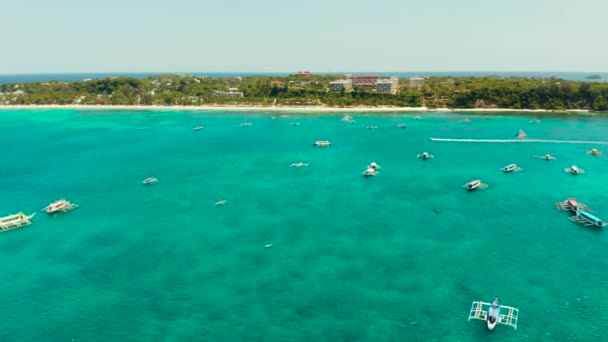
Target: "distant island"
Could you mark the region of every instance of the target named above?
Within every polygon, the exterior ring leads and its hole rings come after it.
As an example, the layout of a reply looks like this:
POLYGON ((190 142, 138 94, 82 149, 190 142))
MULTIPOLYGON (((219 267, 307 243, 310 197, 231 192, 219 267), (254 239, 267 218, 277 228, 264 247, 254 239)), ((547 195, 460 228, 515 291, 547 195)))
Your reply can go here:
POLYGON ((31 83, 17 83, 0 85, 0 105, 8 106, 19 105, 137 106, 183 106, 202 107, 206 106, 307 107, 340 108, 369 107, 471 109, 548 110, 579 110, 608 111, 608 83, 575 81, 569 81, 555 78, 485 77, 414 77, 406 79, 382 78, 375 75, 317 75, 306 71, 287 76, 256 76, 221 78, 185 75, 159 75, 141 79, 121 77, 65 82, 55 81, 31 83))
POLYGON ((591 75, 590 75, 585 78, 585 79, 592 80, 597 80, 602 79, 601 75, 595 74, 591 75))

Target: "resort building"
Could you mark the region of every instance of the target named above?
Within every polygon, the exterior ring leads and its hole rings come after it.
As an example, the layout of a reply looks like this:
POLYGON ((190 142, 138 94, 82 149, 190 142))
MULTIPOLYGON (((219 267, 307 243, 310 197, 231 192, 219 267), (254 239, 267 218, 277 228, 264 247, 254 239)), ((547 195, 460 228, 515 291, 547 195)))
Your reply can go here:
POLYGON ((353 76, 349 76, 349 80, 351 80, 353 88, 354 87, 361 86, 365 86, 374 87, 379 78, 378 76, 372 75, 355 75, 353 76))
POLYGON ((310 76, 313 74, 309 71, 298 71, 296 74, 296 76, 310 76))
POLYGON ((339 92, 346 91, 352 89, 353 84, 351 80, 337 80, 329 83, 329 90, 332 92, 339 92))
POLYGON ((409 80, 409 87, 412 88, 421 89, 424 85, 424 78, 422 77, 411 77, 409 80))
MULTIPOLYGON (((228 91, 222 91, 216 90, 212 93, 217 96, 232 97, 242 97, 244 96, 243 92, 233 91, 232 90, 228 91)), ((235 88, 230 88, 233 89, 237 89, 235 88)))
POLYGON ((384 79, 380 79, 376 81, 375 90, 379 93, 395 94, 398 88, 398 78, 396 77, 390 77, 392 78, 384 79))

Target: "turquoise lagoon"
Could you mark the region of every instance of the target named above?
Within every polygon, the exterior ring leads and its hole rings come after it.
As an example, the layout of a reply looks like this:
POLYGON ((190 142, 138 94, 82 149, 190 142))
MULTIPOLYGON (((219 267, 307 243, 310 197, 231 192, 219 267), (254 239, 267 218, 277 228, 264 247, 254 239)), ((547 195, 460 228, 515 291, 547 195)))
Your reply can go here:
POLYGON ((0 215, 36 212, 55 199, 65 198, 81 205, 73 212, 52 217, 40 212, 29 227, 0 234, 1 341, 483 341, 608 341, 608 233, 575 225, 553 205, 571 195, 588 204, 601 217, 608 218, 608 160, 584 153, 591 145, 543 144, 491 144, 431 142, 429 137, 512 138, 521 127, 531 138, 608 140, 608 119, 581 116, 547 117, 535 126, 527 116, 474 116, 434 113, 414 121, 414 115, 355 115, 356 124, 345 123, 336 115, 217 112, 146 112, 75 110, 9 110, 0 112, 0 215), (489 333, 482 321, 466 322, 472 300, 490 300, 497 295, 504 304, 521 308, 518 330, 502 326, 489 333), (460 186, 477 177, 490 185, 488 190, 468 193, 460 186), (366 179, 359 174, 373 160, 382 166, 379 176, 366 179), (524 172, 503 175, 499 169, 508 163, 518 163, 524 172), (577 177, 564 173, 564 168, 576 164, 588 172, 577 177), (548 162, 530 156, 553 153, 558 159, 548 162), (331 140, 330 148, 314 148, 315 140, 331 140), (426 150, 436 157, 425 162, 415 157, 426 150), (153 175, 159 183, 143 187, 139 182, 153 175), (310 162, 309 168, 289 168, 296 161, 310 162), (214 206, 216 200, 228 200, 226 206, 214 206), (190 129, 198 124, 206 127, 198 132, 190 129), (253 123, 251 127, 239 127, 245 121, 253 123))

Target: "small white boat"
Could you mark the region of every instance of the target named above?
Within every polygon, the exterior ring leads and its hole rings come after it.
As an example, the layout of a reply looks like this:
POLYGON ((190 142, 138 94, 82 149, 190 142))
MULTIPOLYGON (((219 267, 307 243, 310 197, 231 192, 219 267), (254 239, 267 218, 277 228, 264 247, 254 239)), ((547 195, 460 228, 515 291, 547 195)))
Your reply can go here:
POLYGON ((344 116, 341 120, 342 121, 351 123, 355 123, 355 121, 352 117, 347 115, 348 116, 344 116))
POLYGON ((479 189, 479 190, 483 190, 487 188, 489 186, 488 185, 483 183, 478 179, 471 181, 463 185, 467 190, 471 191, 479 189))
POLYGON ((295 167, 297 168, 304 167, 308 167, 309 165, 309 163, 299 162, 295 163, 293 163, 289 166, 291 167, 295 167))
POLYGON ((327 147, 331 145, 330 141, 317 141, 313 144, 316 146, 321 147, 327 147))
POLYGON ((200 126, 196 126, 192 128, 192 130, 197 131, 202 129, 203 128, 205 127, 198 125, 200 126))
POLYGON ((362 176, 363 175, 366 177, 375 176, 380 173, 375 169, 373 168, 367 168, 366 170, 362 172, 362 176))
POLYGON ((416 120, 420 120, 421 118, 422 117, 418 115, 413 118, 416 120))
POLYGON ((51 214, 61 212, 67 212, 72 210, 78 207, 76 204, 70 202, 63 199, 61 199, 50 204, 46 207, 42 209, 49 214, 51 214))
POLYGON ((533 156, 533 158, 548 160, 555 160, 556 158, 550 154, 547 154, 543 156, 533 156))
POLYGON ((241 127, 245 127, 252 126, 252 123, 246 122, 240 124, 241 127))
POLYGON ((222 200, 215 202, 214 205, 217 206, 222 206, 226 204, 227 202, 227 200, 222 200))
POLYGON ((575 165, 574 165, 569 168, 566 168, 564 171, 571 174, 575 175, 580 174, 584 174, 585 172, 584 170, 580 168, 575 165))
POLYGON ((594 148, 590 149, 592 150, 587 151, 587 154, 594 156, 601 156, 602 154, 598 149, 594 148))
POLYGON ((430 159, 434 158, 434 155, 428 153, 428 152, 424 152, 422 153, 417 155, 417 158, 424 159, 422 160, 430 159))
POLYGON ((399 128, 403 128, 401 129, 407 128, 407 125, 406 125, 402 123, 401 123, 396 126, 399 128))
POLYGON ((518 172, 523 170, 523 169, 519 167, 515 164, 510 164, 501 168, 502 171, 506 173, 509 172, 518 172))
POLYGON ((141 183, 144 185, 149 185, 154 184, 158 182, 158 179, 153 177, 151 177, 144 179, 141 183))
POLYGON ((499 324, 510 326, 517 330, 519 309, 512 307, 500 305, 497 297, 492 303, 477 301, 473 302, 470 311, 468 320, 475 319, 487 321, 486 322, 488 330, 492 330, 499 324), (505 310, 506 314, 501 314, 501 310, 505 310))
POLYGON ((269 243, 265 245, 265 248, 269 248, 273 247, 273 244, 269 243))
POLYGON ((379 165, 375 162, 371 162, 368 167, 368 169, 380 170, 379 169, 381 168, 380 165, 379 165))

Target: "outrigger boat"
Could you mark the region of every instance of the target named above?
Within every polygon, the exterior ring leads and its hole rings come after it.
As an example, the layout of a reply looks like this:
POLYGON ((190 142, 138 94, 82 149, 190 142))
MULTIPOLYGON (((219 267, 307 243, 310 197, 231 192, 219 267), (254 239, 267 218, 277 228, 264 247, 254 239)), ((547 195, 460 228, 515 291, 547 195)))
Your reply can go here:
POLYGON ((291 167, 295 167, 297 168, 301 167, 305 167, 309 166, 309 163, 299 162, 295 163, 293 163, 289 166, 291 167))
POLYGON ((227 202, 227 200, 222 200, 215 202, 214 205, 217 206, 221 206, 226 204, 227 202))
POLYGON ((396 126, 399 128, 403 128, 401 129, 407 128, 407 125, 406 125, 402 123, 401 123, 396 126))
POLYGON ((523 170, 523 169, 519 167, 515 164, 510 164, 501 168, 502 171, 506 173, 509 172, 518 172, 523 170))
POLYGON ((566 168, 564 171, 571 174, 575 175, 580 174, 584 174, 585 172, 584 170, 574 165, 569 168, 566 168))
POLYGON ((604 221, 588 212, 584 210, 577 210, 575 215, 570 217, 570 220, 578 224, 585 226, 590 226, 600 228, 602 228, 608 225, 608 222, 604 221))
POLYGON ((348 116, 344 116, 341 120, 342 121, 351 123, 355 123, 355 121, 352 117, 347 115, 348 116))
POLYGON ((558 210, 567 211, 573 214, 576 214, 579 210, 583 210, 588 212, 592 211, 588 208, 588 206, 584 204, 579 202, 574 198, 569 198, 565 200, 566 201, 556 203, 556 208, 557 206, 558 210))
POLYGON ((422 160, 430 159, 434 158, 434 155, 428 153, 428 152, 424 152, 422 153, 417 155, 417 158, 424 159, 422 160))
POLYGON ((481 182, 479 179, 477 179, 472 181, 471 181, 463 185, 466 189, 470 191, 479 189, 482 190, 486 189, 489 185, 481 182))
POLYGON ((32 224, 31 219, 36 215, 34 213, 30 215, 26 215, 22 212, 18 212, 20 213, 10 215, 0 218, 0 232, 3 232, 30 225, 32 224))
POLYGON ((495 298, 493 302, 489 303, 480 301, 474 301, 472 304, 468 319, 468 320, 475 319, 487 321, 486 322, 488 330, 493 330, 497 324, 507 325, 513 327, 516 331, 517 327, 519 309, 512 307, 500 305, 498 298, 495 298), (501 310, 506 310, 507 314, 501 314, 501 310))
POLYGON ((327 147, 331 145, 330 141, 316 141, 314 144, 315 146, 320 147, 327 147))
POLYGON ((153 177, 148 177, 150 178, 147 178, 141 182, 144 185, 149 185, 154 184, 158 182, 158 179, 153 177))
POLYGON ((543 156, 533 156, 533 158, 542 159, 549 161, 550 160, 555 160, 556 158, 554 156, 550 154, 547 154, 543 156))
POLYGON ((362 176, 363 174, 366 178, 371 176, 375 176, 380 173, 374 168, 370 167, 369 167, 364 171, 362 172, 362 176))
POLYGON ((588 151, 587 150, 587 154, 594 156, 601 156, 602 154, 598 149, 594 148, 592 149, 588 151))
POLYGON ((373 130, 379 128, 376 126, 371 125, 367 127, 369 130, 373 130))
POLYGON ((242 123, 239 125, 242 127, 252 126, 252 123, 246 122, 242 123))
POLYGON ((78 207, 79 206, 75 204, 68 201, 64 199, 61 199, 50 204, 46 207, 41 210, 45 210, 48 214, 52 214, 61 212, 65 213, 70 211, 78 207))
POLYGON ((368 169, 380 170, 378 169, 382 168, 377 163, 373 162, 371 162, 368 167, 368 169))
POLYGON ((203 128, 205 127, 198 125, 200 126, 196 126, 192 128, 192 130, 197 131, 202 129, 203 128))

